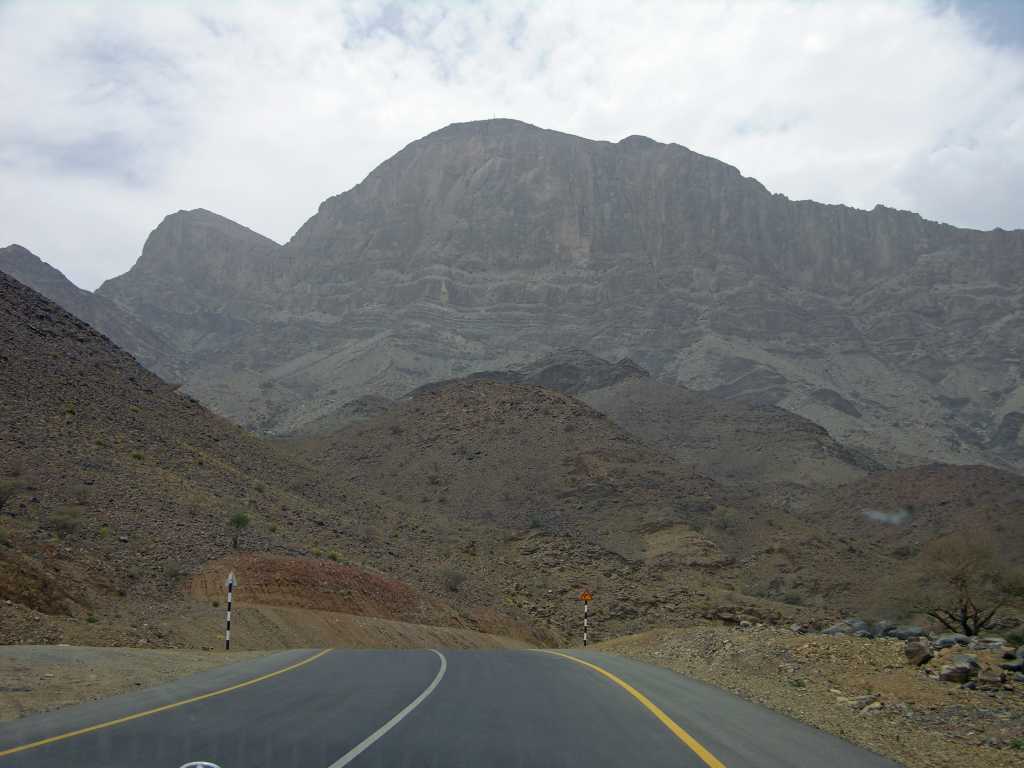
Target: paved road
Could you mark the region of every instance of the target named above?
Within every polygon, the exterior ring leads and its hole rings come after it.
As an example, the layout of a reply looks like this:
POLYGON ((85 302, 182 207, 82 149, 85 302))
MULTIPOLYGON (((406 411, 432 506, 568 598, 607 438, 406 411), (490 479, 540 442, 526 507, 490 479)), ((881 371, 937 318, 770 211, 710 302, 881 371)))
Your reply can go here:
POLYGON ((139 768, 178 768, 188 761, 208 760, 224 768, 367 768, 372 766, 458 768, 521 766, 530 768, 640 766, 647 768, 770 768, 824 766, 831 768, 894 768, 892 762, 731 695, 664 670, 605 654, 575 651, 564 655, 526 651, 293 651, 216 670, 143 692, 0 725, 0 768, 139 768), (52 738, 58 739, 10 754, 4 751, 52 738), (82 728, 85 733, 59 738, 82 728))

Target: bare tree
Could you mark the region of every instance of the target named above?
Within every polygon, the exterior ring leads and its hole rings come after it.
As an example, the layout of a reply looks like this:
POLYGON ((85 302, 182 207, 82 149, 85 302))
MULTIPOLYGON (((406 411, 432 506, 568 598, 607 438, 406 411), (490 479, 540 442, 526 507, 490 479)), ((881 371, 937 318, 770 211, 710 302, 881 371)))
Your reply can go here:
POLYGON ((1015 599, 1024 598, 1024 577, 999 557, 995 546, 989 541, 962 532, 937 538, 925 546, 917 560, 918 572, 908 601, 915 611, 930 616, 951 631, 970 636, 978 635, 993 624, 1002 609, 1015 599))

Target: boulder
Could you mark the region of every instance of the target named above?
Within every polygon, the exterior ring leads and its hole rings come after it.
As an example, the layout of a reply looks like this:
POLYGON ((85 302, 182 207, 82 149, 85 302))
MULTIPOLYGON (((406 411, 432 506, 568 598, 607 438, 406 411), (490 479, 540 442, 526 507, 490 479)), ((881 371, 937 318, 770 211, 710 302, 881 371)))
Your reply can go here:
POLYGON ((855 635, 865 637, 873 637, 872 626, 862 619, 856 618, 847 618, 823 630, 823 634, 834 636, 845 635, 855 635))
POLYGON ((933 648, 940 649, 949 648, 958 645, 967 646, 971 640, 965 635, 956 633, 946 633, 938 636, 933 642, 933 648))
POLYGON ((887 620, 882 620, 875 622, 872 632, 875 637, 882 637, 891 636, 891 633, 896 627, 895 623, 887 620))
POLYGON ((997 689, 1001 688, 1006 681, 1006 675, 1002 670, 992 667, 986 667, 978 672, 976 680, 978 688, 989 690, 997 689))
POLYGON ((907 640, 912 638, 927 637, 928 633, 921 627, 913 625, 908 625, 904 626, 895 626, 886 633, 886 636, 902 640, 907 640))
POLYGON ((969 642, 969 646, 972 650, 985 651, 994 651, 1001 652, 1006 645, 1006 641, 1000 637, 972 637, 969 642))
POLYGON ((972 654, 953 654, 950 659, 951 663, 956 664, 968 665, 974 669, 978 669, 981 666, 977 657, 972 654))
POLYGON ((980 665, 975 657, 968 654, 956 654, 951 657, 950 662, 942 667, 939 674, 939 679, 944 681, 965 684, 977 677, 980 665))
POLYGON ((1002 669, 1011 672, 1011 673, 1024 672, 1024 658, 1018 658, 1012 661, 1005 662, 1000 665, 1002 669))
POLYGON ((968 666, 950 664, 942 667, 939 674, 939 679, 943 681, 963 684, 968 682, 977 671, 968 666))
POLYGON ((904 652, 908 662, 916 666, 921 666, 931 660, 934 656, 930 642, 926 639, 920 638, 915 638, 906 641, 904 652))

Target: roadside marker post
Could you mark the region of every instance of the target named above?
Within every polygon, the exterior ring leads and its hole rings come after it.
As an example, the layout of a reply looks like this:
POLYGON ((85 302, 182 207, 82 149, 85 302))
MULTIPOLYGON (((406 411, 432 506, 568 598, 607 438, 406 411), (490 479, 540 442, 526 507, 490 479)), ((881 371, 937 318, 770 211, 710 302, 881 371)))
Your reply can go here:
POLYGON ((589 603, 592 599, 592 594, 588 591, 584 590, 581 594, 579 598, 584 604, 583 633, 583 645, 585 648, 588 644, 588 630, 589 608, 589 603))
POLYGON ((225 650, 230 651, 231 617, 232 608, 233 588, 237 582, 234 572, 230 571, 226 584, 227 588, 227 605, 226 620, 225 643, 225 650))

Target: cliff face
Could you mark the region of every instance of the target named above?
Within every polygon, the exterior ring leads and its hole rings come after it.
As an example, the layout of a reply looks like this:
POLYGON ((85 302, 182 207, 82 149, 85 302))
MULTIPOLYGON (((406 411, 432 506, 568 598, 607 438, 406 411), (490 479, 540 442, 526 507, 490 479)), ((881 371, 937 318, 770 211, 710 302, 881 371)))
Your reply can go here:
POLYGON ((1021 340, 1024 329, 1024 232, 974 232, 926 221, 915 214, 878 207, 871 211, 787 200, 717 160, 641 137, 595 142, 504 119, 452 125, 407 146, 350 191, 332 198, 282 247, 207 212, 175 214, 153 233, 137 266, 99 291, 153 326, 187 353, 189 389, 222 412, 256 427, 288 432, 367 392, 392 397, 428 381, 524 363, 557 348, 578 347, 614 360, 629 356, 657 377, 732 398, 780 405, 826 426, 834 435, 893 463, 915 458, 1021 462, 1021 340))

